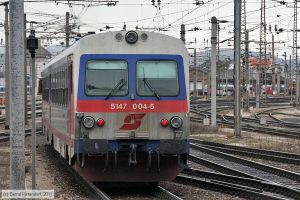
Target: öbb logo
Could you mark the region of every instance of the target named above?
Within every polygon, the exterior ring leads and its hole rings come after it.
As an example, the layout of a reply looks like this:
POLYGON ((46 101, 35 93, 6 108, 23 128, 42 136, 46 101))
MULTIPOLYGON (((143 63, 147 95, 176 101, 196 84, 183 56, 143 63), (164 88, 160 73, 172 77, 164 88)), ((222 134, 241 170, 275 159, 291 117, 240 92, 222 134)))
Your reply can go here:
POLYGON ((125 117, 124 122, 124 123, 120 129, 118 130, 134 130, 140 127, 142 118, 145 116, 145 113, 141 113, 143 114, 129 114, 125 117))

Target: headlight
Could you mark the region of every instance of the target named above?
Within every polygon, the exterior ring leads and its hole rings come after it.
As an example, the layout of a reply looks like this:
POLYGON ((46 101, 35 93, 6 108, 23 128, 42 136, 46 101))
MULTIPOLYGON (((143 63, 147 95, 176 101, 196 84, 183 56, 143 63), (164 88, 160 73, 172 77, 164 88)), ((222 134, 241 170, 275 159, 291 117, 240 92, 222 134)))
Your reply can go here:
POLYGON ((177 116, 175 116, 171 118, 170 123, 171 127, 175 129, 179 129, 183 124, 183 120, 179 117, 177 116))
POLYGON ((137 42, 138 38, 138 34, 134 31, 128 31, 125 36, 126 41, 130 44, 133 44, 137 42))
POLYGON ((93 128, 95 124, 95 122, 94 118, 90 116, 86 116, 85 118, 84 116, 83 123, 84 127, 88 129, 93 128))

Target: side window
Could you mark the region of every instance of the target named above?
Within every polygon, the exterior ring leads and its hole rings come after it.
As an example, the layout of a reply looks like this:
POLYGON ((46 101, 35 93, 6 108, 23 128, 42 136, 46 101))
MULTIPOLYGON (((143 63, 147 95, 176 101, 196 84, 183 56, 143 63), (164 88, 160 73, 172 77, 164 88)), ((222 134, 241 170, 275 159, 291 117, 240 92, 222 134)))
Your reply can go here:
POLYGON ((53 105, 54 101, 54 74, 51 74, 50 83, 51 81, 51 93, 50 91, 51 97, 51 102, 53 105))
POLYGON ((57 85, 58 80, 57 76, 57 72, 55 72, 55 90, 54 91, 55 95, 55 99, 54 100, 56 106, 57 104, 57 87, 58 83, 57 85))
POLYGON ((56 87, 56 75, 54 72, 53 77, 53 104, 57 103, 56 102, 56 93, 55 95, 56 87))
POLYGON ((68 103, 68 94, 69 86, 68 77, 69 79, 68 63, 64 62, 61 66, 57 66, 54 70, 45 77, 44 76, 42 81, 43 87, 43 93, 42 95, 44 100, 51 101, 52 105, 62 106, 66 107, 68 103))
POLYGON ((63 100, 64 100, 63 95, 63 86, 64 88, 63 83, 64 78, 63 75, 63 70, 61 70, 60 73, 61 80, 60 81, 60 103, 62 107, 64 105, 63 100))
POLYGON ((59 71, 58 75, 59 73, 59 82, 58 97, 58 102, 60 106, 62 105, 61 98, 62 100, 61 92, 62 84, 61 86, 62 80, 61 71, 59 71))
POLYGON ((67 79, 68 81, 67 77, 68 79, 67 74, 67 68, 64 68, 64 103, 66 107, 67 105, 67 99, 68 101, 67 96, 67 86, 68 88, 67 84, 67 79))

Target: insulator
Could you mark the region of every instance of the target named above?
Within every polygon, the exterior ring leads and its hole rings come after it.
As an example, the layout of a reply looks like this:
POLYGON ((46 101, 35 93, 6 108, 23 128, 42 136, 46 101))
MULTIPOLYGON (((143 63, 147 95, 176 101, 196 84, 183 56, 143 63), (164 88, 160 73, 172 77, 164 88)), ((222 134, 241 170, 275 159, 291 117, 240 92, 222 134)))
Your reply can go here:
POLYGON ((287 3, 284 1, 280 1, 278 2, 282 5, 285 5, 287 3))

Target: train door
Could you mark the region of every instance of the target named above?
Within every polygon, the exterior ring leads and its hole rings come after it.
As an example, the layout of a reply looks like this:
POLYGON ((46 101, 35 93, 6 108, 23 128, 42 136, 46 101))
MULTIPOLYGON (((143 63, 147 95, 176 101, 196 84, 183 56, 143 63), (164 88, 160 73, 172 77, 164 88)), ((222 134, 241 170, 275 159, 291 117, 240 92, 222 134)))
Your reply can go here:
POLYGON ((67 110, 68 112, 67 117, 68 127, 67 132, 71 134, 74 134, 74 107, 73 90, 73 55, 69 55, 67 58, 67 75, 68 73, 67 80, 68 87, 67 94, 67 110))

